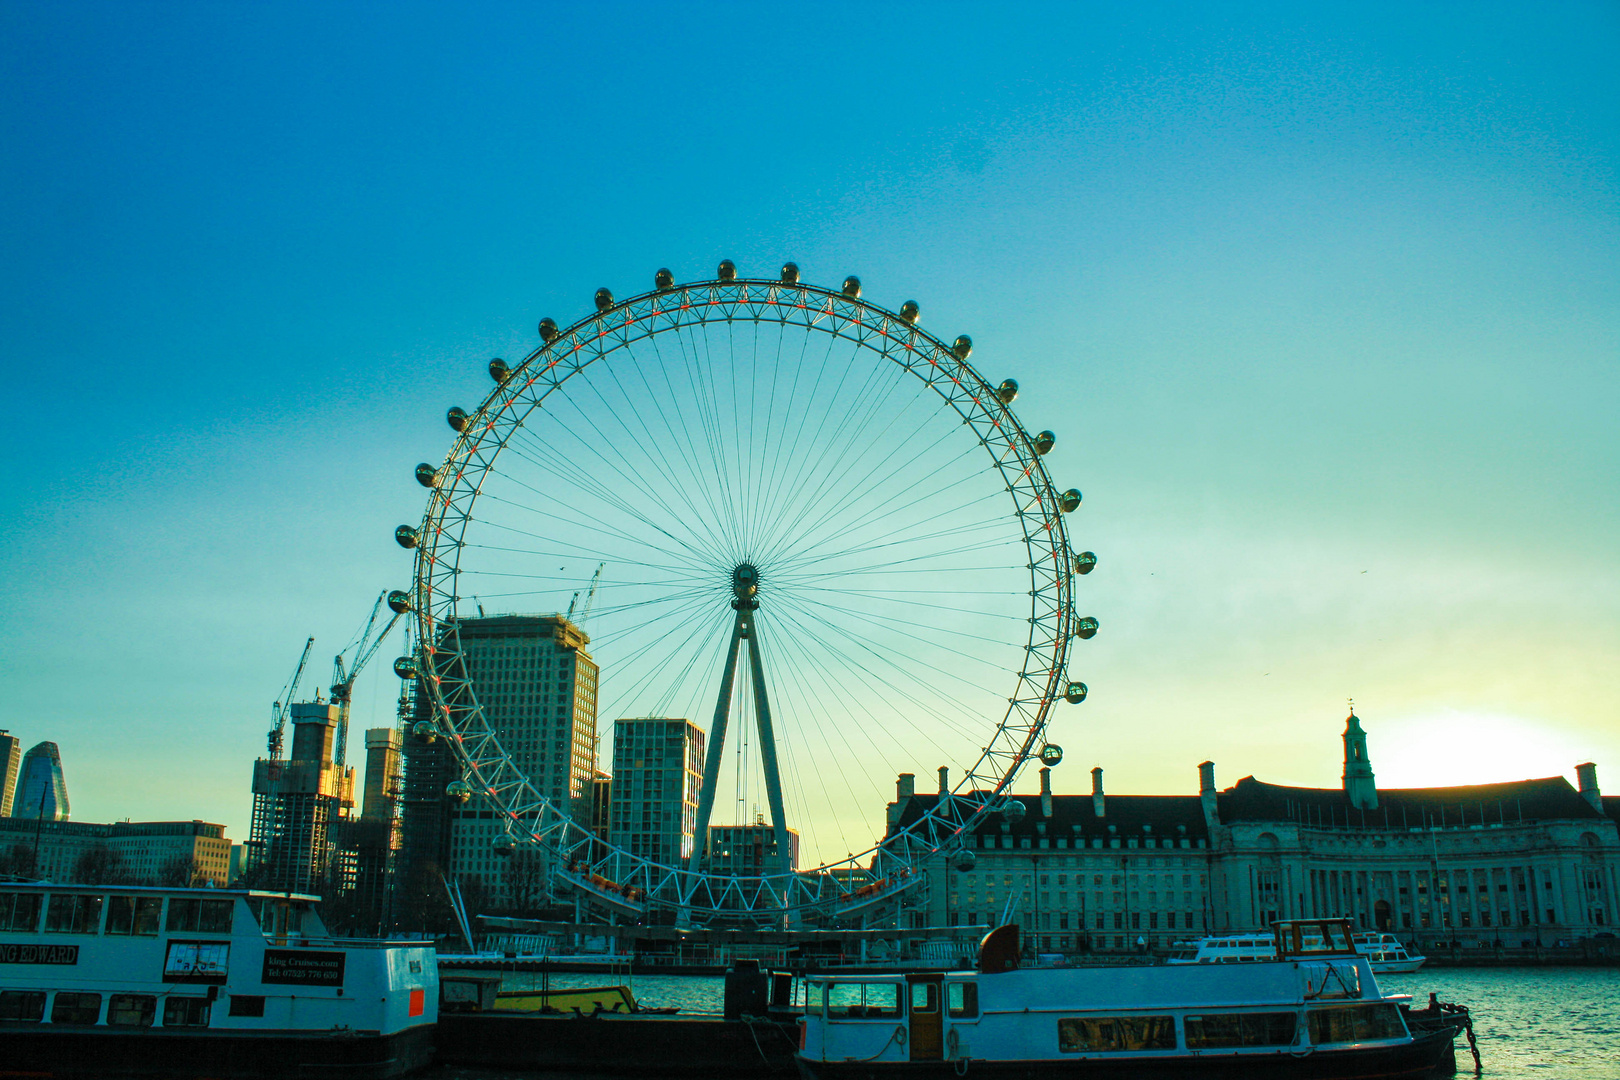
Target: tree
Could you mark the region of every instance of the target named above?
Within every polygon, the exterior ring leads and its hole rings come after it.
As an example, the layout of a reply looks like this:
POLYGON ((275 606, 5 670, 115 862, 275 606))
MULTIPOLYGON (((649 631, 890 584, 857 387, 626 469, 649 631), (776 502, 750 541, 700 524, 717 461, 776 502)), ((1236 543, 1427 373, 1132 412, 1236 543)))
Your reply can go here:
POLYGON ((188 855, 177 855, 164 862, 158 871, 157 884, 167 887, 196 887, 202 885, 205 879, 195 858, 188 855))
POLYGON ((396 888, 395 927, 398 931, 431 933, 437 935, 457 933, 457 923, 445 892, 439 867, 430 861, 425 860, 414 863, 408 877, 396 888))
POLYGON ((541 853, 533 847, 519 846, 507 857, 502 876, 508 908, 513 916, 526 916, 543 900, 547 863, 541 853))
POLYGON ((33 845, 18 841, 0 856, 0 874, 15 876, 32 876, 35 866, 34 850, 33 845))
POLYGON ((75 860, 71 880, 76 883, 92 885, 123 884, 131 883, 133 877, 122 854, 103 843, 98 843, 87 849, 75 860))

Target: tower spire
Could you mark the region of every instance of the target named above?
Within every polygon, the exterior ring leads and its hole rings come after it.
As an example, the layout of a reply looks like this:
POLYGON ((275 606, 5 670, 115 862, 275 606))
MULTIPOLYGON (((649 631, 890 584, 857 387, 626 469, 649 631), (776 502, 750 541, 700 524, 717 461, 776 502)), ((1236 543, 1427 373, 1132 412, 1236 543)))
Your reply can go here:
POLYGON ((1375 809, 1378 803, 1375 777, 1368 754, 1366 733, 1361 727, 1351 699, 1350 710, 1343 736, 1344 754, 1343 790, 1352 806, 1365 810, 1375 809))

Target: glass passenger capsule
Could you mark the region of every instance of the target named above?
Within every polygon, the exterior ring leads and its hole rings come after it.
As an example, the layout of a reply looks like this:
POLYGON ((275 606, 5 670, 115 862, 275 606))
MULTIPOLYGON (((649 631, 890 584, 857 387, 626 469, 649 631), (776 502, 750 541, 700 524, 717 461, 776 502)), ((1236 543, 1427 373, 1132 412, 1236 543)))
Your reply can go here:
POLYGON ((415 678, 418 674, 418 668, 416 656, 404 655, 396 658, 393 662, 393 670, 397 677, 404 679, 415 678))
POLYGON ((470 801, 474 790, 466 781, 458 779, 449 783, 445 790, 446 797, 452 801, 463 805, 470 801))
POLYGON ((1023 820, 1027 813, 1024 803, 1016 799, 1008 799, 1001 805, 999 809, 1007 823, 1015 825, 1023 820))
POLYGON ((972 850, 964 849, 955 854, 953 858, 953 866, 960 872, 966 873, 972 871, 976 866, 977 860, 976 855, 972 850))
POLYGON ((461 407, 451 407, 446 414, 446 420, 450 427, 458 433, 464 431, 468 420, 468 414, 461 407))
POLYGON ((424 744, 432 744, 437 740, 439 733, 437 727, 430 721, 422 720, 416 722, 411 729, 414 737, 424 744))
POLYGON ((800 271, 798 265, 792 262, 788 262, 783 265, 780 274, 780 279, 783 283, 790 284, 797 284, 800 279, 800 271))
POLYGON ((1081 575, 1089 574, 1097 563, 1097 557, 1092 551, 1083 551, 1074 557, 1075 572, 1081 575))
POLYGON ((861 283, 858 277, 852 275, 845 278, 842 284, 842 294, 852 299, 857 298, 861 295, 861 283))
POLYGON ((390 609, 398 614, 405 614, 412 610, 411 598, 406 591, 396 589, 389 592, 386 602, 390 609))
POLYGON ((1077 489, 1071 488, 1060 495, 1060 506, 1063 512, 1068 513, 1072 512, 1080 506, 1082 501, 1082 493, 1077 489))
POLYGON ((558 326, 553 319, 547 317, 541 319, 538 325, 538 332, 543 342, 548 344, 557 338, 559 334, 558 326))
POLYGON ((604 287, 598 289, 594 296, 594 302, 596 307, 599 312, 604 312, 614 306, 614 296, 608 288, 604 287))
POLYGON ((668 290, 674 288, 674 281, 672 272, 667 268, 660 268, 655 274, 655 289, 662 291, 668 290))
POLYGON ((916 301, 909 300, 902 304, 899 314, 902 319, 908 323, 912 324, 916 324, 920 317, 920 308, 916 301))
POLYGON ((1018 383, 1012 379, 1007 379, 1000 384, 996 391, 998 399, 1004 404, 1010 404, 1017 398, 1019 390, 1018 383))
POLYGON ((731 260, 727 259, 721 261, 717 269, 717 275, 720 280, 725 281, 734 281, 737 275, 737 269, 735 263, 731 260))
POLYGON ((504 384, 511 376, 511 369, 502 358, 493 358, 488 365, 488 371, 493 381, 498 384, 504 384))
POLYGON ((1099 624, 1096 618, 1088 616, 1080 619, 1076 622, 1075 636, 1087 641, 1095 636, 1099 628, 1099 624))
POLYGON ((1062 762, 1063 752, 1060 745, 1047 743, 1041 749, 1039 755, 1042 764, 1049 768, 1055 767, 1062 762))
POLYGON ((493 853, 501 857, 508 857, 512 855, 517 845, 513 838, 503 835, 495 838, 492 843, 493 853))
POLYGON ((1034 437, 1034 447, 1037 453, 1043 456, 1051 451, 1055 443, 1055 434, 1049 430, 1043 430, 1034 437))
POLYGON ((1077 704, 1082 702, 1086 699, 1088 692, 1086 685, 1082 682, 1069 682, 1066 687, 1064 695, 1066 701, 1072 704, 1077 704))
POLYGON ((418 532, 413 526, 403 524, 396 527, 394 534, 396 541, 403 549, 414 549, 418 543, 418 532))
POLYGON ((438 471, 433 465, 424 462, 417 465, 414 471, 415 478, 422 486, 430 489, 436 487, 438 482, 438 471))
POLYGON ((972 339, 967 335, 959 335, 952 344, 952 353, 960 360, 966 361, 971 354, 973 347, 972 339))

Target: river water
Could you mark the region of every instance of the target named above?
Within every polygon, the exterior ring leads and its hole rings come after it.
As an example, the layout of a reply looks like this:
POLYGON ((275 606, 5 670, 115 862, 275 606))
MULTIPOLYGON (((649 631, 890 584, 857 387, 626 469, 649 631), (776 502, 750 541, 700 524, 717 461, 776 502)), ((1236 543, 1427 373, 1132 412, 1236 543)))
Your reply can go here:
MULTIPOLYGON (((1495 1080, 1620 1080, 1620 969, 1588 968, 1488 968, 1484 969, 1427 969, 1408 975, 1385 975, 1378 981, 1387 991, 1412 994, 1416 1005, 1425 1005, 1429 993, 1472 1008, 1485 1077, 1495 1080)), ((719 977, 549 975, 551 988, 628 984, 640 1003, 651 1006, 677 1006, 684 1013, 719 1013, 722 1001, 722 983, 719 977)), ((439 1068, 429 1074, 430 1080, 521 1080, 545 1074, 439 1068)), ((1472 1075, 1472 1062, 1463 1039, 1457 1041, 1458 1077, 1472 1075)), ((508 976, 508 989, 540 985, 541 975, 508 976)), ((611 1048, 604 1048, 604 1057, 610 1060, 611 1048)), ((650 1080, 644 1072, 635 1080, 650 1080)))

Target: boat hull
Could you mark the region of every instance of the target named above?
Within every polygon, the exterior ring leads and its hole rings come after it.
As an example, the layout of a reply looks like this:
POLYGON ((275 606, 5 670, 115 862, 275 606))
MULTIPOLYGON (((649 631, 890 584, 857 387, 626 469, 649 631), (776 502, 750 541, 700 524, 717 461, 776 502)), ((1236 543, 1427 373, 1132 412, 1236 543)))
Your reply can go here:
POLYGON ((433 1061, 433 1025, 422 1025, 390 1035, 315 1035, 305 1032, 140 1029, 128 1030, 49 1024, 0 1024, 0 1070, 9 1075, 69 1078, 105 1077, 244 1078, 271 1080, 311 1076, 353 1078, 393 1078, 424 1068, 433 1061))
POLYGON ((967 1076, 979 1080, 1053 1080, 1058 1077, 1079 1080, 1355 1080, 1388 1080, 1431 1076, 1451 1058, 1452 1033, 1438 1031, 1402 1045, 1316 1051, 1300 1055, 1285 1051, 1271 1054, 1184 1054, 1160 1057, 1080 1058, 1026 1060, 850 1061, 813 1061, 798 1055, 796 1059, 803 1080, 945 1080, 967 1076))

